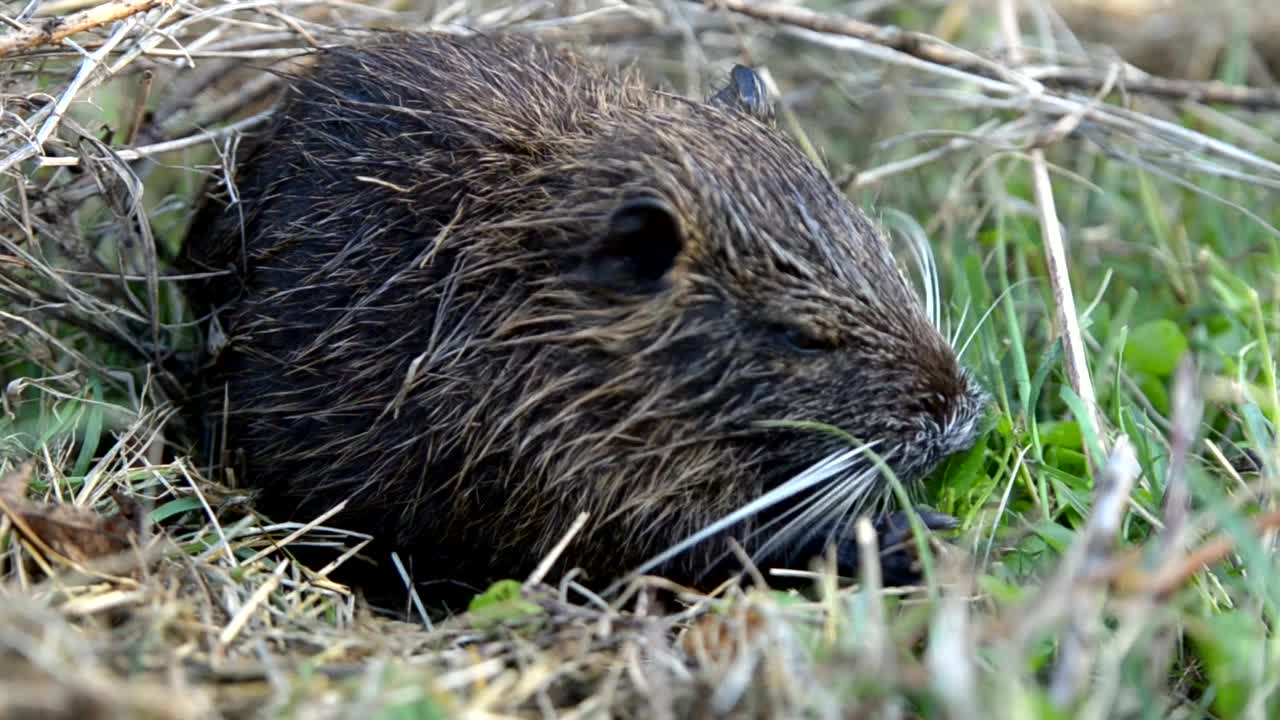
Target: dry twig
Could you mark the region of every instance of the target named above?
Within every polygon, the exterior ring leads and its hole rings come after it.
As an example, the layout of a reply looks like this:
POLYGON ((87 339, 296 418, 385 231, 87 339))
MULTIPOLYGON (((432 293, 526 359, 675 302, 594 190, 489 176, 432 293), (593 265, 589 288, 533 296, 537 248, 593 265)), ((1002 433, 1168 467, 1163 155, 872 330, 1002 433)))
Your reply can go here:
POLYGON ((43 45, 57 43, 73 35, 145 12, 174 1, 170 0, 108 0, 101 4, 67 16, 44 19, 37 24, 0 37, 0 58, 43 45))
MULTIPOLYGON (((843 17, 835 13, 821 13, 794 5, 746 0, 688 0, 703 4, 712 9, 720 8, 762 21, 788 25, 820 33, 853 38, 894 50, 928 62, 995 78, 1003 78, 1010 69, 1038 81, 1087 91, 1096 92, 1106 87, 1111 70, 1054 66, 1021 67, 1018 61, 1008 68, 956 47, 930 35, 843 17)), ((1280 89, 1233 86, 1218 82, 1203 82, 1179 80, 1151 76, 1127 65, 1120 77, 1119 87, 1129 93, 1193 102, 1224 103, 1252 109, 1280 109, 1280 89)))

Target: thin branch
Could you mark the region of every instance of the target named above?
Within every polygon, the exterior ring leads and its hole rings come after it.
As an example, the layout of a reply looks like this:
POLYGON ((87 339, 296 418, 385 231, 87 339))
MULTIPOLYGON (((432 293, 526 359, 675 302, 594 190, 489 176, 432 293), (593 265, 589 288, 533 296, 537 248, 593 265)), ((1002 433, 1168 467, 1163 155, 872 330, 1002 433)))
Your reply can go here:
POLYGON ((104 44, 84 59, 78 72, 61 94, 30 141, 21 148, 0 160, 0 173, 43 152, 43 146, 57 129, 70 105, 80 91, 91 85, 94 74, 100 67, 103 60, 125 37, 132 29, 134 21, 129 20, 118 27, 104 44))
MULTIPOLYGON (((788 25, 821 33, 854 38, 895 50, 929 62, 1007 80, 1004 68, 973 53, 955 47, 927 34, 857 20, 834 13, 820 13, 799 7, 770 2, 752 2, 745 0, 690 0, 714 9, 719 8, 766 22, 788 25)), ((1148 75, 1135 68, 1126 67, 1118 84, 1125 92, 1186 101, 1231 104, 1253 109, 1280 109, 1280 89, 1233 86, 1218 82, 1184 81, 1148 75)), ((1018 68, 1020 74, 1042 83, 1095 92, 1106 86, 1108 73, 1086 68, 1042 67, 1018 68)))
MULTIPOLYGON (((1188 553, 1170 558, 1163 566, 1151 571, 1142 570, 1144 547, 1133 548, 1113 560, 1107 567, 1100 570, 1098 576, 1109 581, 1112 589, 1121 594, 1139 593, 1150 594, 1160 598, 1181 588, 1196 574, 1229 557, 1238 547, 1228 533, 1221 533, 1203 543, 1188 553)), ((1258 535, 1280 529, 1280 511, 1269 511, 1256 516, 1252 521, 1253 531, 1258 535)))
POLYGON ((173 0, 109 0, 101 4, 67 16, 51 18, 0 38, 0 58, 22 51, 49 44, 58 43, 69 36, 142 13, 169 2, 173 0))
MULTIPOLYGON (((1156 97, 1185 102, 1226 104, 1252 110, 1272 110, 1280 108, 1280 89, 1229 85, 1218 81, 1189 81, 1150 75, 1128 65, 1123 65, 1117 87, 1129 94, 1156 97)), ((1106 74, 1087 68, 1053 67, 1024 67, 1020 70, 1028 76, 1050 85, 1087 91, 1097 91, 1104 85, 1106 74)))

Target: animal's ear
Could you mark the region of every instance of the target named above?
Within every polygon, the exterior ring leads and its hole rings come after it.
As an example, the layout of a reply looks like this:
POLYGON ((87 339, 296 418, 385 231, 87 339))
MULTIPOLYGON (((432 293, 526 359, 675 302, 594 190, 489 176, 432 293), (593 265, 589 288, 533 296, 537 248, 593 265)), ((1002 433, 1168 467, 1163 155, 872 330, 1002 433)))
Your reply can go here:
POLYGON ((595 241, 584 260, 578 276, 596 285, 623 292, 652 292, 663 288, 668 274, 675 264, 685 245, 680 221, 674 209, 660 199, 646 196, 625 201, 611 213, 604 234, 595 241))
POLYGON ((774 113, 767 87, 762 77, 752 69, 739 64, 732 68, 728 85, 713 96, 709 101, 712 104, 734 107, 764 122, 772 124, 774 120, 774 113))

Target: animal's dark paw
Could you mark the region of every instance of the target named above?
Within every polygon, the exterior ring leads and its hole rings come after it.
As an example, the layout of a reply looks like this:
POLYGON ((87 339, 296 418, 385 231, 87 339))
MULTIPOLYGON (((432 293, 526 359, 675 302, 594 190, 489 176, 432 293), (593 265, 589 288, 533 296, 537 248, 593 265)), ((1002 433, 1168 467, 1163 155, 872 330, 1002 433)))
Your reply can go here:
MULTIPOLYGON (((882 581, 885 586, 900 586, 917 584, 922 581, 921 567, 907 512, 899 511, 882 515, 873 520, 873 527, 877 535, 882 581)), ((833 535, 830 528, 817 528, 805 538, 768 559, 795 567, 804 567, 810 558, 822 556, 833 535)), ((834 541, 838 573, 856 578, 860 568, 859 547, 851 532, 840 532, 834 541)), ((931 531, 951 530, 958 525, 958 520, 952 516, 923 509, 915 509, 916 513, 925 528, 931 531)))
MULTIPOLYGON (((878 517, 873 524, 877 534, 883 583, 887 586, 898 586, 918 584, 923 579, 916 544, 911 530, 909 517, 906 512, 900 511, 878 517)), ((917 509, 915 511, 925 528, 931 531, 953 530, 960 522, 952 516, 927 510, 917 509)), ((857 555, 856 540, 847 537, 842 543, 841 550, 850 550, 853 555, 851 568, 857 570, 857 555)))

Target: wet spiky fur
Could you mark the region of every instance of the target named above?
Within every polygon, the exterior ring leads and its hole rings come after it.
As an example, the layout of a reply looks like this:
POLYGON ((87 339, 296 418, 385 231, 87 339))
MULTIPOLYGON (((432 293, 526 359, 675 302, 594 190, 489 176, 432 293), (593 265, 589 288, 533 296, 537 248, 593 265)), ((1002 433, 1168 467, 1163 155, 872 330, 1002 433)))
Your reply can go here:
MULTIPOLYGON (((903 480, 918 478, 944 456, 972 445, 980 399, 946 341, 924 315, 877 229, 755 107, 730 101, 696 102, 653 91, 630 73, 614 74, 522 38, 427 35, 391 37, 364 48, 334 49, 299 79, 264 140, 238 167, 238 205, 209 204, 194 222, 186 253, 196 267, 234 271, 191 289, 197 307, 214 310, 227 338, 206 375, 211 426, 228 428, 225 444, 244 479, 263 488, 271 503, 308 518, 348 499, 342 522, 385 536, 422 558, 418 572, 477 581, 527 572, 584 510, 592 516, 561 562, 606 582, 848 446, 832 434, 760 426, 771 419, 831 424, 875 446, 903 480), (655 283, 617 286, 587 269, 616 207, 636 194, 658 199, 672 210, 683 244, 673 266, 655 283)), ((723 540, 705 542, 665 564, 666 573, 690 580, 724 551, 723 540)), ((735 525, 731 535, 761 548, 764 513, 735 525)))

